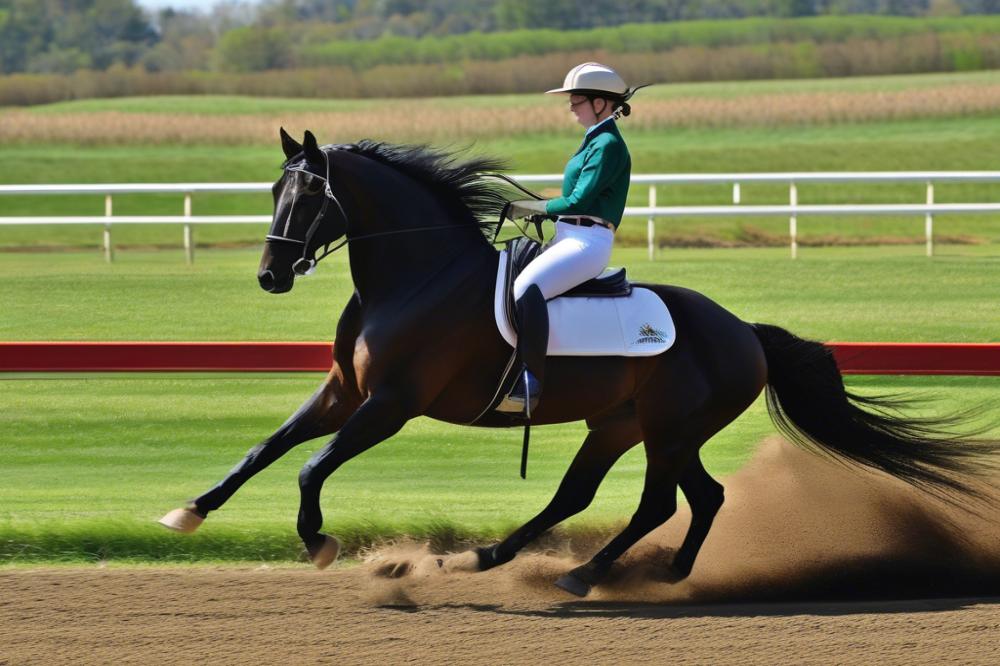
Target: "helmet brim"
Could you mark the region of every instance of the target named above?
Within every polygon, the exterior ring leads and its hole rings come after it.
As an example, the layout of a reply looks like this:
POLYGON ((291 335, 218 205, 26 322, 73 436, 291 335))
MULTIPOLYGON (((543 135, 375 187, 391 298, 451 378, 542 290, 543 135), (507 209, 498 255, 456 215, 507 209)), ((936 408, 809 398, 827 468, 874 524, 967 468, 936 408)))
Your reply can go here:
POLYGON ((593 97, 601 97, 611 99, 622 99, 626 93, 616 93, 611 91, 591 89, 569 88, 558 88, 546 91, 546 94, 557 93, 575 94, 593 97))

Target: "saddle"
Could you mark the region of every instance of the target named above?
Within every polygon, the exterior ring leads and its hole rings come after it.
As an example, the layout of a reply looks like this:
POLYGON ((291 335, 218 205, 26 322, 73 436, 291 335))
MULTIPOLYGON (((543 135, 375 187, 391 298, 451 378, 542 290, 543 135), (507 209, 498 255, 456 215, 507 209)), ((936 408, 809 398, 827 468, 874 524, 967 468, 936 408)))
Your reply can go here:
MULTIPOLYGON (((551 356, 650 356, 665 352, 673 344, 675 333, 672 318, 663 300, 649 289, 634 285, 627 280, 625 268, 607 269, 601 276, 581 284, 548 302, 550 336, 547 353, 551 356)), ((501 254, 496 284, 495 315, 499 333, 512 347, 516 347, 516 328, 514 322, 513 284, 516 278, 541 249, 537 241, 523 236, 508 242, 501 254)))
MULTIPOLYGON (((608 268, 599 276, 574 287, 559 297, 607 297, 630 296, 633 286, 626 280, 626 269, 622 268, 608 268)), ((508 242, 505 247, 509 269, 509 280, 505 285, 510 300, 509 305, 513 304, 512 289, 513 283, 516 278, 533 259, 537 257, 541 249, 540 243, 529 237, 518 237, 508 242)))

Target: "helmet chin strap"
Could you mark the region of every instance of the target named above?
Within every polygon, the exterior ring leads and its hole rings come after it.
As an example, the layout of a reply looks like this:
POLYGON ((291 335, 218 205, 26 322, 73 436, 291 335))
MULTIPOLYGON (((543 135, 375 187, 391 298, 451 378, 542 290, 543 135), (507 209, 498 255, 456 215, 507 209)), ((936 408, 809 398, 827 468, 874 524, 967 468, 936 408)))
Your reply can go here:
POLYGON ((604 113, 607 110, 609 102, 605 99, 601 98, 604 103, 604 106, 599 114, 594 103, 596 98, 589 98, 590 104, 595 117, 595 125, 597 122, 601 122, 600 115, 604 113))

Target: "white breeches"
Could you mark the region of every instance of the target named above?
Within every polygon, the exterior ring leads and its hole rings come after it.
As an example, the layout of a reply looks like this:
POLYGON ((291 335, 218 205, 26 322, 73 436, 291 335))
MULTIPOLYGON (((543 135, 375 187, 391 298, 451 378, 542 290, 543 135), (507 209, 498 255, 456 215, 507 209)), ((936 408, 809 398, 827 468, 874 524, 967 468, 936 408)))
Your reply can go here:
POLYGON ((526 266, 514 282, 514 299, 519 299, 531 284, 537 284, 546 300, 551 299, 588 280, 599 276, 609 264, 615 234, 612 230, 599 226, 583 227, 563 222, 555 222, 555 235, 550 245, 526 266))

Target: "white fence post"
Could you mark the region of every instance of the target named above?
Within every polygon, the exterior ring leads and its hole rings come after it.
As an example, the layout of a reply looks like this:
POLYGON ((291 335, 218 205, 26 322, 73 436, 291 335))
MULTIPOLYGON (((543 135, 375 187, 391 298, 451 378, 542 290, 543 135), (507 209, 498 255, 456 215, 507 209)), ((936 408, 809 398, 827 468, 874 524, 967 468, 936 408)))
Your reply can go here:
MULTIPOLYGON (((187 222, 184 226, 184 244, 186 261, 189 265, 194 263, 194 248, 191 225, 187 222)), ((192 208, 191 193, 186 193, 184 199, 184 217, 190 218, 192 214, 192 208)))
MULTIPOLYGON (((933 257, 933 215, 928 212, 925 217, 926 256, 933 257)), ((934 202, 934 183, 928 180, 926 192, 926 203, 931 206, 934 202)))
MULTIPOLYGON (((647 221, 647 232, 648 258, 651 262, 654 258, 655 246, 655 227, 654 218, 651 214, 647 221)), ((649 192, 649 205, 651 208, 655 208, 657 204, 656 189, 656 185, 650 185, 649 192)))
POLYGON ((794 181, 790 183, 789 199, 790 197, 790 204, 793 208, 790 218, 789 223, 791 258, 793 259, 797 258, 797 217, 794 209, 798 204, 797 184, 794 181))
MULTIPOLYGON (((114 257, 111 239, 111 223, 105 223, 103 234, 103 247, 105 259, 108 263, 112 262, 114 257)), ((105 198, 105 217, 112 218, 113 212, 112 195, 106 193, 105 198)))
POLYGON ((741 187, 739 182, 734 182, 732 188, 732 196, 733 204, 737 205, 741 203, 741 187))

